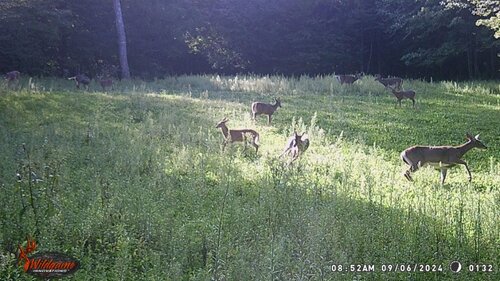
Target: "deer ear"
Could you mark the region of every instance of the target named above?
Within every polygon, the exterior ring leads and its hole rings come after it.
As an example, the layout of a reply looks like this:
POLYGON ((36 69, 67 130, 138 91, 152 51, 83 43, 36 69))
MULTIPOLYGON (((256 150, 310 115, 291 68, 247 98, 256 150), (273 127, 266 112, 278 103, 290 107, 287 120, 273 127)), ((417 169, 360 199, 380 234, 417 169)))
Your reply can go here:
POLYGON ((479 134, 477 134, 474 138, 477 140, 479 140, 479 134))

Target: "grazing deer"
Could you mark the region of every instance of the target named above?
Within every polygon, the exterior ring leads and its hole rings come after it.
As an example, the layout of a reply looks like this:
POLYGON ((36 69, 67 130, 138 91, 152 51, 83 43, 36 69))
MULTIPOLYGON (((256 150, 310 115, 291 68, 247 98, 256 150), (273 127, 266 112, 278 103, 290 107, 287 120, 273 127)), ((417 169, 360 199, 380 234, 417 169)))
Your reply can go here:
POLYGON ((17 86, 19 83, 19 81, 21 74, 19 71, 11 71, 7 73, 6 73, 4 77, 7 82, 7 83, 10 88, 11 84, 15 84, 17 86))
POLYGON ((253 120, 255 120, 257 115, 263 114, 268 115, 268 124, 270 124, 273 113, 277 110, 278 107, 281 107, 281 103, 280 98, 275 98, 275 103, 273 104, 269 104, 265 103, 257 102, 252 103, 251 109, 252 111, 252 116, 253 120))
POLYGON ((225 122, 229 121, 226 117, 216 125, 216 128, 220 128, 222 132, 224 138, 222 150, 224 151, 225 147, 227 143, 240 142, 244 142, 244 148, 246 149, 247 142, 247 138, 251 136, 251 145, 255 147, 257 154, 259 146, 259 134, 255 130, 249 129, 229 130, 225 122))
POLYGON ((84 74, 79 74, 73 77, 68 78, 68 80, 74 80, 78 89, 80 88, 80 84, 83 84, 85 88, 86 87, 87 91, 89 89, 89 85, 91 80, 89 77, 84 74))
POLYGON ((469 134, 466 134, 467 142, 459 146, 414 146, 404 150, 401 154, 402 160, 411 167, 403 174, 409 181, 413 181, 411 174, 427 164, 432 166, 441 171, 441 185, 443 185, 447 174, 447 169, 459 164, 464 165, 468 173, 469 179, 469 183, 472 179, 472 175, 466 162, 460 158, 472 148, 486 149, 487 148, 479 139, 479 134, 474 137, 469 134))
POLYGON ((113 80, 109 78, 105 79, 100 78, 99 80, 99 84, 100 84, 104 92, 105 90, 106 92, 106 88, 110 88, 112 89, 113 84, 113 80))
POLYGON ((387 86, 388 90, 389 88, 393 94, 397 99, 396 107, 398 103, 401 108, 401 101, 404 99, 409 99, 411 100, 413 104, 413 109, 415 106, 415 91, 411 90, 406 90, 398 91, 395 89, 389 86, 387 86))
POLYGON ((351 75, 337 75, 336 78, 339 82, 341 85, 346 84, 352 84, 362 77, 364 75, 357 73, 359 74, 351 75))
POLYGON ((309 140, 308 135, 306 135, 303 131, 302 135, 298 135, 295 131, 293 135, 288 140, 284 150, 280 155, 279 158, 280 158, 286 154, 287 154, 291 155, 292 159, 290 162, 291 163, 297 159, 300 155, 308 149, 309 145, 309 140))
POLYGON ((403 79, 398 77, 388 78, 383 78, 378 74, 376 75, 375 76, 375 81, 377 81, 384 85, 384 87, 393 86, 399 90, 401 90, 402 89, 403 79))

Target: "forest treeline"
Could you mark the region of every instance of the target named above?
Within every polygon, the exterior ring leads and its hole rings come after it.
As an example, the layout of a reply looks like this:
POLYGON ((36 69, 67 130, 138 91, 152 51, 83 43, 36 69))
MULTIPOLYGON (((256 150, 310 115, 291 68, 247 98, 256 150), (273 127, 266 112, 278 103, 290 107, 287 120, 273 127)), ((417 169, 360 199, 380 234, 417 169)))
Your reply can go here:
MULTIPOLYGON (((171 75, 208 73, 234 74, 239 73, 302 75, 361 72, 429 79, 490 79, 500 77, 500 40, 494 37, 495 30, 475 24, 479 17, 473 13, 470 5, 447 5, 439 0, 187 0, 121 0, 131 75, 147 79, 171 75)), ((4 73, 15 69, 30 75, 43 76, 62 76, 79 72, 94 76, 102 74, 118 75, 119 60, 113 0, 1 0, 0 5, 0 72, 4 73)), ((453 0, 460 4, 461 0, 453 0)))

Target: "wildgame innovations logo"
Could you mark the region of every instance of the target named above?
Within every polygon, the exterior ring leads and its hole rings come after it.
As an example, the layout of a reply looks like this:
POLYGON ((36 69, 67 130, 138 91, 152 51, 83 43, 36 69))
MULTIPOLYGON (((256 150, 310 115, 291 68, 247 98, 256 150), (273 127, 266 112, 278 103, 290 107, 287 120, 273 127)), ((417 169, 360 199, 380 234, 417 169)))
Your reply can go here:
POLYGON ((23 268, 25 272, 33 276, 47 279, 52 278, 60 278, 74 273, 78 269, 80 264, 78 260, 63 253, 57 252, 42 252, 27 256, 36 250, 37 246, 36 242, 29 238, 24 249, 20 244, 19 249, 19 261, 21 265, 24 262, 23 268))

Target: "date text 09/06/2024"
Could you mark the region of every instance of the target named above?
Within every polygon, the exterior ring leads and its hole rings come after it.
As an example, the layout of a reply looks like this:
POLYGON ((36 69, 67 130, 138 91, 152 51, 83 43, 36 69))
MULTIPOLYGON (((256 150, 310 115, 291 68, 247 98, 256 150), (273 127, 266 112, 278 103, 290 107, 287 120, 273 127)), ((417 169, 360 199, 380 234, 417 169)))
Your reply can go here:
POLYGON ((337 264, 333 264, 331 267, 332 272, 373 272, 377 271, 386 272, 438 272, 443 271, 443 267, 440 265, 411 264, 383 264, 377 267, 372 264, 353 264, 347 265, 337 264))
MULTIPOLYGON (((332 272, 342 272, 346 273, 351 272, 373 272, 377 271, 386 272, 441 272, 448 268, 442 265, 430 264, 383 264, 377 267, 372 264, 350 264, 346 265, 340 264, 334 264, 330 267, 332 272)), ((467 265, 463 267, 464 271, 475 272, 493 272, 493 265, 471 265, 467 266, 467 265)), ((449 269, 453 272, 460 272, 462 268, 461 262, 453 261, 450 265, 449 269)))

